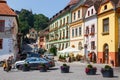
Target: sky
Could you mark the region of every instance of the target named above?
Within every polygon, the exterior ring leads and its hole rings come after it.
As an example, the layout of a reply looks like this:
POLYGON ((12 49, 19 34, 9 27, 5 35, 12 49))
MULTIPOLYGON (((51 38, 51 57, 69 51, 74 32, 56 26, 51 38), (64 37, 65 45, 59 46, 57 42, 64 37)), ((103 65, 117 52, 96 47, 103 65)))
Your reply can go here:
POLYGON ((8 5, 13 9, 15 10, 19 10, 20 11, 22 9, 32 10, 33 13, 39 14, 43 14, 49 18, 53 17, 53 16, 65 7, 70 1, 71 0, 6 0, 8 5))

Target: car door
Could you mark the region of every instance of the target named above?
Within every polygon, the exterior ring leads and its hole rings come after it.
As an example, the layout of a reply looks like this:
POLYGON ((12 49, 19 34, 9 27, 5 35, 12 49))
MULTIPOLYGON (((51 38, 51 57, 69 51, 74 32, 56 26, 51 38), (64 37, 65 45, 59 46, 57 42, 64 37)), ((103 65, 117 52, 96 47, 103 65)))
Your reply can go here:
POLYGON ((37 65, 36 62, 36 58, 30 58, 28 62, 31 69, 35 69, 37 65))

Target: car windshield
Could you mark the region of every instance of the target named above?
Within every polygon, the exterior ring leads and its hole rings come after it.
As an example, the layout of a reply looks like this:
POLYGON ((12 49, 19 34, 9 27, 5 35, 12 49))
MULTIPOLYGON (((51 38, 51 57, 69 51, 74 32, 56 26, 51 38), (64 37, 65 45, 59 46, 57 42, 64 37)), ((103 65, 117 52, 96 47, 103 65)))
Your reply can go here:
POLYGON ((28 58, 24 61, 28 62, 37 61, 46 61, 44 59, 40 58, 28 58))

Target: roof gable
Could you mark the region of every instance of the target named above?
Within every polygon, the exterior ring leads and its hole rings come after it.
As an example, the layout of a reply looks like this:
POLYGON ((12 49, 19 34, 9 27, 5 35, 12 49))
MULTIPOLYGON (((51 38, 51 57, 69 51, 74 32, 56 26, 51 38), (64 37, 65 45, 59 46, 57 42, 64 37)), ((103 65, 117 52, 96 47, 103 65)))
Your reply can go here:
POLYGON ((15 12, 8 6, 6 1, 0 1, 0 15, 9 16, 16 16, 15 12))
POLYGON ((101 4, 98 10, 98 14, 108 11, 112 9, 114 9, 114 5, 113 2, 112 2, 109 0, 104 0, 101 4), (104 1, 105 1, 105 2, 104 3, 104 1))

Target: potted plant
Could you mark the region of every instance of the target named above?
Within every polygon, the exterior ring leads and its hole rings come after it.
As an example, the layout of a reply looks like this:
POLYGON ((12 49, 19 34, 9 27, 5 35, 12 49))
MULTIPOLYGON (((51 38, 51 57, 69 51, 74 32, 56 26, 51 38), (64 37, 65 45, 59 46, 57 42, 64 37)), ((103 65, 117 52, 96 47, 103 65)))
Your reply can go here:
POLYGON ((26 64, 23 64, 22 69, 22 71, 29 71, 30 69, 30 67, 28 63, 24 63, 26 64))
POLYGON ((43 63, 41 63, 38 67, 38 68, 40 71, 41 72, 47 72, 47 66, 43 63))
POLYGON ((61 67, 60 65, 61 73, 69 73, 70 66, 66 65, 68 64, 63 64, 61 67))
POLYGON ((106 64, 104 68, 101 68, 101 72, 103 77, 113 77, 114 72, 113 74, 113 68, 110 67, 112 66, 107 65, 106 64))
POLYGON ((97 68, 92 66, 90 63, 88 66, 87 64, 87 67, 85 69, 86 74, 89 75, 95 75, 97 70, 97 68))

